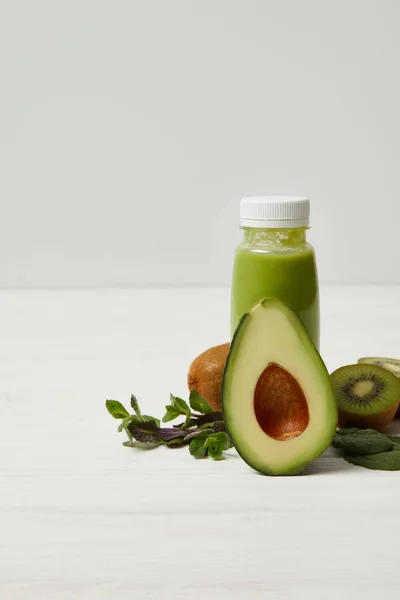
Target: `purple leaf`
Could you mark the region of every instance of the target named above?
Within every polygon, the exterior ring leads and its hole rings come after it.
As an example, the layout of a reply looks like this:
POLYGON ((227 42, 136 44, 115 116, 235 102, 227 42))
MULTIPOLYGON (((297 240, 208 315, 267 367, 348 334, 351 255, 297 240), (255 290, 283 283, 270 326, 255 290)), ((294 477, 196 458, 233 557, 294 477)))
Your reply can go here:
POLYGON ((214 411, 209 413, 208 413, 198 418, 198 426, 199 426, 217 421, 223 421, 223 415, 221 411, 214 411))
POLYGON ((187 431, 174 428, 166 428, 158 427, 156 421, 138 422, 131 422, 128 428, 133 438, 140 442, 147 443, 181 443, 184 437, 187 433, 187 431))

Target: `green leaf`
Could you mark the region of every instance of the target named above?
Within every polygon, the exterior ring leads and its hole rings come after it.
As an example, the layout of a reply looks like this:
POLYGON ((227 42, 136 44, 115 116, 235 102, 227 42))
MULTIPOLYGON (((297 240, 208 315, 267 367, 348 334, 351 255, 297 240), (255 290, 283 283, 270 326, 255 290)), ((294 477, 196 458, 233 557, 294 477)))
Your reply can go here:
POLYGON ((203 429, 197 429, 192 431, 185 436, 184 441, 187 442, 193 439, 198 437, 203 434, 207 434, 207 436, 213 433, 212 429, 201 430, 203 429))
POLYGON ((118 432, 120 432, 128 427, 130 423, 135 421, 140 423, 141 419, 135 415, 129 415, 123 419, 118 428, 118 432))
POLYGON ((118 428, 118 432, 125 431, 126 434, 130 442, 132 441, 132 436, 129 430, 129 425, 135 420, 139 420, 137 419, 139 418, 134 415, 129 415, 123 419, 120 424, 118 428))
POLYGON ((129 426, 129 430, 131 434, 137 441, 145 443, 162 443, 167 445, 172 444, 182 444, 187 431, 172 428, 158 427, 154 420, 150 421, 133 421, 129 426))
POLYGON ((166 413, 162 419, 163 422, 165 423, 169 421, 171 421, 177 418, 181 413, 171 405, 166 405, 166 413))
POLYGON ((335 448, 339 448, 343 450, 348 454, 361 455, 365 455, 381 453, 392 449, 393 443, 387 436, 372 429, 357 429, 341 434, 336 434, 332 444, 335 448))
POLYGON ((212 446, 212 445, 216 446, 220 446, 222 451, 227 449, 231 447, 231 442, 226 432, 221 432, 217 433, 214 433, 208 437, 204 445, 207 448, 212 446))
POLYGON ((186 415, 189 409, 189 407, 187 403, 182 399, 173 395, 174 394, 170 394, 170 402, 172 407, 181 414, 186 415))
POLYGON ((182 429, 190 429, 194 427, 197 427, 197 419, 192 417, 189 420, 185 419, 185 421, 177 424, 173 424, 174 429, 175 428, 182 429))
POLYGON ((400 470, 400 450, 395 449, 384 452, 368 455, 358 455, 344 454, 345 460, 351 464, 375 470, 392 471, 396 471, 400 470))
POLYGON ((198 438, 193 438, 195 439, 192 439, 189 445, 189 450, 190 454, 196 458, 205 458, 207 454, 207 450, 208 449, 204 448, 204 444, 202 440, 198 438))
POLYGON ((160 443, 160 439, 158 433, 158 428, 156 424, 152 421, 147 422, 137 421, 133 421, 129 426, 129 430, 134 439, 140 442, 145 443, 160 443))
POLYGON ((116 400, 108 399, 105 404, 108 411, 114 419, 121 419, 126 417, 130 415, 129 414, 128 412, 120 402, 116 400))
POLYGON ((198 426, 210 426, 213 422, 218 421, 223 421, 223 415, 221 411, 213 411, 210 413, 205 414, 198 417, 198 426))
POLYGON ((191 416, 191 411, 189 407, 188 406, 186 418, 184 423, 182 427, 183 429, 187 429, 193 426, 193 420, 191 416))
POLYGON ((394 450, 400 449, 400 437, 398 436, 386 436, 390 439, 394 446, 393 447, 394 450))
POLYGON ((152 416, 146 415, 141 415, 140 420, 144 422, 149 422, 153 421, 156 423, 157 427, 160 427, 160 420, 152 416))
POLYGON ((143 415, 139 416, 135 415, 130 415, 124 419, 120 424, 118 428, 118 432, 124 430, 128 437, 131 442, 132 440, 132 435, 130 431, 129 426, 133 423, 138 423, 147 422, 154 423, 158 428, 160 425, 160 421, 154 417, 147 415, 143 415))
POLYGON ((212 444, 207 448, 208 456, 214 460, 219 460, 221 459, 223 454, 223 450, 220 444, 212 444))
POLYGON ((140 417, 141 416, 141 412, 139 406, 137 398, 132 393, 131 397, 130 402, 132 408, 138 417, 140 417))
POLYGON ((125 418, 123 422, 118 429, 120 432, 120 427, 125 425, 129 425, 129 423, 134 422, 149 422, 154 421, 158 428, 160 425, 160 420, 152 416, 148 415, 139 415, 141 416, 133 415, 129 415, 129 416, 125 418))
POLYGON ((192 439, 189 445, 189 450, 191 455, 197 458, 202 458, 206 457, 207 453, 207 448, 205 447, 205 443, 210 434, 209 431, 203 431, 198 435, 192 439))
POLYGON ((226 427, 224 421, 217 421, 210 425, 215 433, 222 432, 226 432, 226 427))
POLYGON ((166 413, 163 418, 163 422, 171 421, 184 414, 185 420, 178 425, 170 427, 161 427, 159 419, 149 415, 142 415, 136 397, 131 395, 131 405, 135 414, 130 414, 121 403, 115 400, 106 400, 106 408, 114 418, 121 419, 118 429, 119 433, 124 430, 129 439, 122 444, 127 447, 140 447, 140 444, 146 444, 165 445, 169 447, 174 447, 189 444, 190 453, 197 458, 203 458, 207 456, 216 460, 222 458, 223 451, 232 446, 231 442, 225 428, 222 412, 213 410, 206 400, 198 392, 191 392, 190 397, 190 405, 198 414, 194 415, 188 404, 181 398, 170 395, 171 403, 166 406, 166 413))
POLYGON ((129 429, 129 424, 128 424, 124 426, 124 430, 127 436, 130 443, 132 442, 132 435, 129 429))
POLYGON ((337 430, 336 434, 339 435, 347 435, 360 431, 360 429, 355 427, 356 428, 345 428, 337 430))
POLYGON ((184 436, 180 436, 180 437, 173 438, 167 441, 163 441, 163 444, 169 447, 171 447, 179 445, 183 445, 185 444, 184 440, 184 436))
POLYGON ((212 412, 212 408, 208 402, 196 391, 192 390, 190 394, 189 402, 191 407, 193 410, 202 414, 210 413, 212 412))
POLYGON ((224 432, 226 437, 223 443, 223 447, 222 445, 224 451, 229 449, 233 447, 233 444, 231 439, 227 433, 225 432, 224 432))

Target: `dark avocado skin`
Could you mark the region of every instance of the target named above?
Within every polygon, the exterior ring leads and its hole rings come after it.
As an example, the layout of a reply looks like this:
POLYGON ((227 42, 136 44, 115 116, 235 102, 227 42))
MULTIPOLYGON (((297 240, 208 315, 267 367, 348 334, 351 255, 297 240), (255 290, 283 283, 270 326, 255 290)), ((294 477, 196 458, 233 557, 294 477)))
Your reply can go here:
MULTIPOLYGON (((232 440, 232 437, 227 426, 226 421, 224 409, 224 400, 225 396, 224 392, 225 382, 225 378, 230 360, 232 349, 239 335, 242 325, 246 320, 249 316, 249 313, 245 313, 241 318, 236 329, 231 342, 230 349, 225 365, 223 373, 222 383, 221 390, 221 406, 226 429, 229 436, 232 440)), ((236 450, 243 460, 244 460, 243 456, 242 456, 235 446, 236 450)))

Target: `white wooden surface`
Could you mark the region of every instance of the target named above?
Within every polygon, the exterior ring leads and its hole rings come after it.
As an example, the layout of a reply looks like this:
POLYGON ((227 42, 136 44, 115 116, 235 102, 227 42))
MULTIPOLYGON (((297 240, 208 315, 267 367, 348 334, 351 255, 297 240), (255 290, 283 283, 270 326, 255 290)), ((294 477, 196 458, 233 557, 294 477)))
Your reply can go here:
MULTIPOLYGON (((273 598, 321 600, 338 598, 397 599, 400 584, 399 537, 400 515, 400 473, 373 472, 348 465, 329 451, 308 468, 305 475, 288 478, 267 478, 254 473, 233 452, 224 462, 195 461, 186 449, 141 451, 124 448, 116 424, 103 408, 107 396, 128 403, 130 392, 135 392, 146 411, 161 415, 169 393, 186 394, 186 370, 192 358, 206 347, 229 339, 229 294, 227 290, 197 290, 0 292, 0 599, 77 599, 82 600, 187 598, 215 600, 273 598)), ((324 288, 322 295, 322 352, 330 370, 368 354, 400 355, 400 287, 324 288)))

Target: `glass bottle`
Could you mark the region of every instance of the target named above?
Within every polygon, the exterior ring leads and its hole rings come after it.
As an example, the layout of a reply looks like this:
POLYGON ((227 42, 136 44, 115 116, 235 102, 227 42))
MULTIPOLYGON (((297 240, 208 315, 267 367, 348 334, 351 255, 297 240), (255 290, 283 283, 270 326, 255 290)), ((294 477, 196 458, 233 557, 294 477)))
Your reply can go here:
POLYGON ((249 311, 260 299, 267 297, 278 297, 287 304, 298 314, 315 345, 319 350, 319 295, 318 280, 314 250, 306 238, 309 222, 310 204, 308 198, 296 197, 274 197, 247 197, 241 200, 240 220, 241 228, 244 232, 244 239, 237 249, 235 254, 231 294, 231 331, 233 335, 242 315, 249 311))

